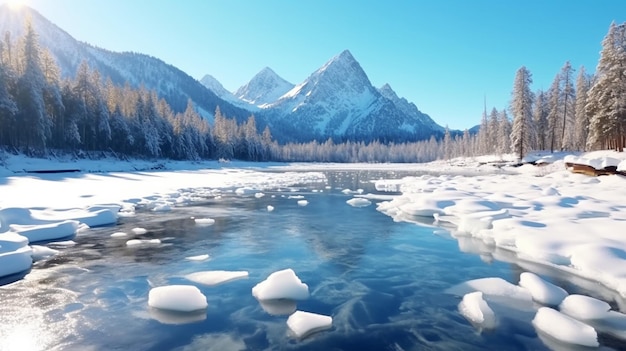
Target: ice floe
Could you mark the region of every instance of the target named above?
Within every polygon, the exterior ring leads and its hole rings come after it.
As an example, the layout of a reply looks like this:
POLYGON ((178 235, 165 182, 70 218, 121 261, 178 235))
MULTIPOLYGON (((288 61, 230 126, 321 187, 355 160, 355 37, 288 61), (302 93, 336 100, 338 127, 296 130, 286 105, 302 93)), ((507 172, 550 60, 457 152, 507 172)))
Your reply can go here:
POLYGON ((323 330, 328 329, 332 327, 332 317, 329 316, 302 311, 296 311, 287 319, 287 325, 297 338, 303 338, 313 333, 323 330))
POLYGON ((162 240, 158 239, 131 239, 126 242, 126 246, 130 247, 147 246, 156 245, 160 245, 162 240))
POLYGON ((535 328, 560 341, 565 343, 584 346, 595 347, 599 346, 595 329, 588 325, 570 317, 560 312, 548 307, 541 307, 537 312, 532 322, 535 328))
POLYGON ((358 197, 346 201, 347 204, 354 207, 366 207, 370 205, 371 205, 371 201, 367 199, 363 198, 358 198, 358 197))
POLYGON ((560 311, 574 318, 582 320, 587 319, 596 319, 605 317, 610 309, 611 309, 609 304, 605 302, 588 296, 574 294, 569 296, 568 296, 563 300, 559 306, 560 311))
POLYGON ((190 285, 167 285, 150 289, 148 303, 150 307, 152 307, 165 310, 183 312, 191 312, 207 308, 208 304, 205 296, 197 287, 190 285))
POLYGON ((309 293, 308 286, 300 280, 292 269, 280 270, 269 275, 266 280, 259 283, 252 288, 252 294, 256 299, 261 300, 288 299, 297 300, 303 300, 309 298, 309 293))
POLYGON ((474 292, 464 295, 462 300, 459 305, 459 310, 463 316, 467 318, 471 323, 486 329, 492 329, 496 327, 496 315, 483 298, 483 293, 479 291, 474 292))
POLYGON ((527 289, 531 294, 534 300, 544 305, 553 306, 557 306, 569 295, 564 289, 544 280, 535 274, 530 272, 525 272, 520 275, 520 280, 519 285, 527 289))
POLYGON ((249 277, 247 271, 230 271, 216 270, 214 271, 205 271, 197 272, 185 275, 185 278, 196 283, 211 286, 222 284, 230 281, 249 277))
POLYGON ((297 203, 298 205, 303 207, 308 205, 310 203, 306 200, 298 200, 297 203))
POLYGON ((215 223, 215 219, 211 218, 195 218, 194 220, 197 225, 204 226, 210 226, 214 224, 215 223))
POLYGON ((193 261, 203 261, 209 259, 209 255, 207 254, 203 254, 201 255, 191 256, 185 257, 186 260, 193 261))
POLYGON ((267 206, 267 211, 270 212, 274 211, 275 207, 274 209, 274 206, 270 205, 267 206))

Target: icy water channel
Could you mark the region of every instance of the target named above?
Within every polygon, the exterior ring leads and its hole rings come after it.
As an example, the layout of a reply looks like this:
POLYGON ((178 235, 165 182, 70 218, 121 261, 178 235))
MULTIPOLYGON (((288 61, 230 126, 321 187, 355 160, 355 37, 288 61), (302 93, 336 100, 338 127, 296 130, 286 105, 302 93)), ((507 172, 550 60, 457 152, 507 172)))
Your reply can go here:
MULTIPOLYGON (((457 241, 446 231, 426 224, 398 223, 376 211, 375 205, 356 209, 345 202, 354 196, 340 190, 363 188, 365 193, 377 193, 369 179, 400 177, 400 173, 350 172, 327 172, 328 182, 301 185, 293 188, 268 191, 260 198, 250 194, 223 193, 221 197, 160 213, 139 210, 136 217, 122 218, 117 226, 92 229, 75 237, 76 246, 64 248, 55 257, 37 264, 25 279, 0 288, 0 350, 417 350, 570 350, 576 348, 556 343, 536 333, 530 321, 533 315, 511 310, 500 316, 498 328, 491 331, 479 331, 458 312, 460 297, 446 294, 445 289, 474 278, 499 277, 516 284, 520 273, 528 269, 492 258, 507 254, 494 252, 470 240, 457 241), (189 284, 198 286, 207 297, 208 307, 205 312, 187 314, 165 313, 147 307, 149 288, 169 284, 189 284), (273 272, 291 267, 303 282, 309 285, 311 296, 306 300, 297 302, 285 301, 272 305, 261 304, 251 295, 251 288, 273 272), (333 316, 333 327, 298 340, 289 334, 286 319, 296 309, 333 316), (206 270, 249 271, 249 277, 210 287, 187 281, 183 275, 206 270), (129 233, 136 227, 147 228, 147 233, 133 236, 142 239, 161 239, 161 244, 130 248, 125 245, 128 238, 111 238, 110 234, 121 231, 129 233), (212 226, 198 226, 192 217, 216 219, 212 226), (189 261, 185 257, 210 254, 206 261, 189 261), (298 205, 301 196, 309 202, 306 206, 298 205)), ((604 335, 600 341, 612 349, 620 349, 620 343, 604 335)), ((580 291, 580 287, 560 282, 570 292, 580 291)))

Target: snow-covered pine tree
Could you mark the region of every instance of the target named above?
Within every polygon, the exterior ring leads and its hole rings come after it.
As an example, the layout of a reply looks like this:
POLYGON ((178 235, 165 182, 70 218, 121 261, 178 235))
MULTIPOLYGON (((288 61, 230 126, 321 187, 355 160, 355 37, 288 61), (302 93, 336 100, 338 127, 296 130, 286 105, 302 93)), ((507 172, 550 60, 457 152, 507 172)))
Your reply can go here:
POLYGON ((26 33, 22 40, 20 62, 21 71, 22 73, 17 81, 18 93, 16 101, 19 110, 18 123, 18 133, 20 133, 21 145, 26 147, 29 151, 34 150, 44 151, 46 147, 46 143, 51 131, 51 122, 46 115, 44 99, 44 91, 46 84, 45 77, 43 73, 40 54, 40 48, 38 43, 37 36, 29 20, 26 25, 26 33))
POLYGON ((511 123, 508 117, 508 114, 504 108, 498 115, 497 146, 497 154, 503 154, 511 152, 510 142, 511 128, 511 123))
POLYGON ((576 96, 574 84, 573 74, 574 70, 568 60, 562 68, 560 73, 561 97, 561 110, 562 117, 561 128, 561 144, 560 146, 561 150, 570 150, 573 148, 574 140, 575 102, 576 96))
POLYGON ((615 149, 621 152, 624 148, 626 132, 626 24, 617 25, 612 23, 607 34, 603 40, 602 45, 601 56, 596 71, 596 79, 588 94, 588 102, 586 109, 591 119, 587 144, 588 148, 606 147, 615 149))
POLYGON ((513 123, 511 135, 511 142, 514 152, 517 154, 520 161, 524 156, 526 152, 530 150, 533 144, 533 136, 534 132, 532 116, 532 108, 534 97, 530 89, 532 82, 532 76, 529 70, 523 65, 516 73, 512 95, 512 99, 510 109, 513 115, 513 123))
POLYGON ((547 103, 548 107, 548 114, 547 118, 548 120, 547 143, 549 146, 551 153, 556 149, 557 145, 561 145, 560 134, 560 125, 561 121, 559 112, 561 92, 560 91, 560 76, 557 74, 554 79, 552 84, 548 92, 548 99, 547 103))
POLYGON ((548 105, 548 97, 546 93, 542 90, 538 90, 535 94, 536 97, 533 110, 533 118, 536 130, 536 141, 535 148, 539 150, 546 150, 547 146, 548 135, 549 130, 548 125, 548 116, 549 112, 548 105))
POLYGON ((576 82, 576 101, 575 108, 574 149, 577 150, 582 151, 586 149, 586 143, 588 134, 589 122, 589 116, 586 110, 587 98, 591 80, 586 71, 584 66, 580 67, 576 82))

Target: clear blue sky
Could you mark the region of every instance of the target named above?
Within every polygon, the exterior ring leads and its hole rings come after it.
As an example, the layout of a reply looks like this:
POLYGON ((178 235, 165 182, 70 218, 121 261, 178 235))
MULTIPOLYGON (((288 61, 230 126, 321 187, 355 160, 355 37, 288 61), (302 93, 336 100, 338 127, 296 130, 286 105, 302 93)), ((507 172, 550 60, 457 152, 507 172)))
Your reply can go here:
POLYGON ((534 89, 546 89, 567 59, 577 68, 583 65, 591 72, 595 71, 602 40, 612 21, 626 22, 626 0, 406 0, 390 1, 370 0, 348 1, 326 0, 188 0, 21 0, 78 39, 112 51, 132 51, 153 55, 199 79, 206 73, 214 76, 229 90, 234 90, 245 83, 266 65, 295 85, 344 49, 350 49, 377 88, 388 82, 396 92, 414 103, 437 122, 459 130, 479 124, 483 109, 483 96, 487 97, 488 109, 508 107, 515 71, 524 64, 533 73, 534 89))

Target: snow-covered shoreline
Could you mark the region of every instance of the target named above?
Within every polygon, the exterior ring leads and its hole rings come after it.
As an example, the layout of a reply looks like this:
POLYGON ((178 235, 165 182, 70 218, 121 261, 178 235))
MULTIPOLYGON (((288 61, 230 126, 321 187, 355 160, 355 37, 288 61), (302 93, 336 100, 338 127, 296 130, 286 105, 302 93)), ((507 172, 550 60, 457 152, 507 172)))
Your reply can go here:
MULTIPOLYGON (((67 163, 83 171, 78 173, 38 174, 14 173, 24 169, 52 169, 67 166, 56 161, 9 157, 0 173, 0 262, 16 261, 14 271, 24 268, 32 252, 23 236, 38 240, 47 237, 54 239, 70 235, 85 225, 98 225, 114 223, 118 215, 128 215, 138 203, 158 211, 209 196, 217 196, 222 190, 248 187, 260 190, 287 186, 304 182, 325 181, 322 170, 366 170, 423 172, 432 174, 393 180, 377 180, 378 189, 401 191, 402 195, 378 199, 378 210, 400 221, 415 221, 415 217, 429 216, 453 224, 453 235, 459 238, 472 237, 481 240, 485 245, 502 248, 516 253, 522 259, 554 267, 600 283, 626 297, 626 232, 625 178, 619 176, 590 177, 569 172, 564 168, 564 155, 548 156, 552 164, 541 166, 493 167, 497 157, 440 161, 424 164, 289 164, 234 162, 157 162, 160 170, 136 171, 153 168, 154 162, 140 161, 84 160, 67 163)), ((594 164, 600 164, 610 158, 614 162, 626 159, 624 153, 596 152, 575 156, 594 164)))

